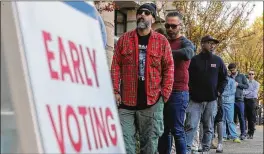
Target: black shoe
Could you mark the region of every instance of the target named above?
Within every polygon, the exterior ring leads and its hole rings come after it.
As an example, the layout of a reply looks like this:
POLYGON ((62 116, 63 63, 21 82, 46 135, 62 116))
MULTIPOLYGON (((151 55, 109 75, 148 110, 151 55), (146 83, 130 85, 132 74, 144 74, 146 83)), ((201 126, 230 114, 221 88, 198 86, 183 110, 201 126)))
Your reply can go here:
POLYGON ((247 135, 247 139, 250 139, 251 135, 251 134, 248 133, 247 135))
POLYGON ((253 139, 253 134, 249 134, 248 137, 248 139, 253 139))

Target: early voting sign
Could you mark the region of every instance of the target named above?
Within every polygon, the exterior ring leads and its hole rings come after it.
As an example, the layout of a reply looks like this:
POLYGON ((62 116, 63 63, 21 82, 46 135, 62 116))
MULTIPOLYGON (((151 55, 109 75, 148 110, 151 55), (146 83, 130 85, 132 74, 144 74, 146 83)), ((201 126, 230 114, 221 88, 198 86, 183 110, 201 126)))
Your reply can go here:
POLYGON ((35 2, 14 2, 13 6, 17 12, 21 38, 30 80, 30 85, 32 92, 37 118, 37 125, 39 129, 42 147, 45 153, 125 153, 123 138, 113 94, 111 82, 101 35, 96 10, 91 2, 35 2))

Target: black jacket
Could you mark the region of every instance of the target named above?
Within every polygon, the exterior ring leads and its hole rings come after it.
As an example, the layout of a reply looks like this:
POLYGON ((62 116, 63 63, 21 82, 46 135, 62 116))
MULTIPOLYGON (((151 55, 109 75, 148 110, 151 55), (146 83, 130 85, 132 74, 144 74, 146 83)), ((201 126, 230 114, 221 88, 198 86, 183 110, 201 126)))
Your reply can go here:
POLYGON ((215 55, 210 52, 201 52, 201 53, 193 57, 190 64, 189 69, 189 84, 190 98, 194 101, 198 102, 209 101, 213 101, 217 99, 218 93, 222 94, 226 85, 227 85, 228 80, 227 79, 227 70, 225 65, 222 59, 219 57, 215 55))
MULTIPOLYGON (((249 87, 248 82, 244 74, 240 74, 238 71, 237 77, 236 75, 235 80, 238 84, 237 88, 236 89, 235 98, 235 102, 244 102, 243 97, 243 89, 247 89, 249 87)), ((233 78, 232 76, 229 77, 233 78)))

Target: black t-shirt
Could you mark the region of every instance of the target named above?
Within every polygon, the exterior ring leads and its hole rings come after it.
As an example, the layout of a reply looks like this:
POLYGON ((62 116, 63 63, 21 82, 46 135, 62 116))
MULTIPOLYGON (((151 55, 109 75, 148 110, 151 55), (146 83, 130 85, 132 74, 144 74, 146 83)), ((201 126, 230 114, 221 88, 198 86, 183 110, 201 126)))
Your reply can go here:
MULTIPOLYGON (((144 78, 145 78, 145 67, 146 57, 147 47, 150 35, 151 34, 147 34, 149 35, 143 36, 138 35, 138 46, 139 52, 138 50, 139 56, 139 68, 138 75, 141 79, 144 78)), ((120 105, 119 108, 123 108, 133 110, 145 109, 149 107, 151 107, 147 105, 147 97, 146 93, 145 80, 141 81, 143 80, 138 79, 137 99, 137 106, 133 107, 127 106, 123 104, 120 105)))

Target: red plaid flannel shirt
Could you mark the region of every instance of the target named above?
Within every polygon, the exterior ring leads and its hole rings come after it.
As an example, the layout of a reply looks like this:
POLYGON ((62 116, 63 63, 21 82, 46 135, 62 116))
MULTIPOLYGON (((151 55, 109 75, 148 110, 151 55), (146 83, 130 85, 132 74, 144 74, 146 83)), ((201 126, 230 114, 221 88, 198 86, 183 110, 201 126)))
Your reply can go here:
MULTIPOLYGON (((147 104, 151 105, 155 104, 161 94, 165 103, 166 103, 171 93, 174 79, 174 65, 173 58, 170 45, 166 38, 162 34, 157 33, 152 30, 150 35, 146 56, 145 82, 147 98, 147 104)), ((128 106, 137 106, 137 93, 139 64, 138 61, 138 41, 137 30, 132 30, 134 31, 127 32, 122 36, 119 39, 116 45, 111 68, 111 75, 115 94, 121 94, 122 103, 128 106)))

